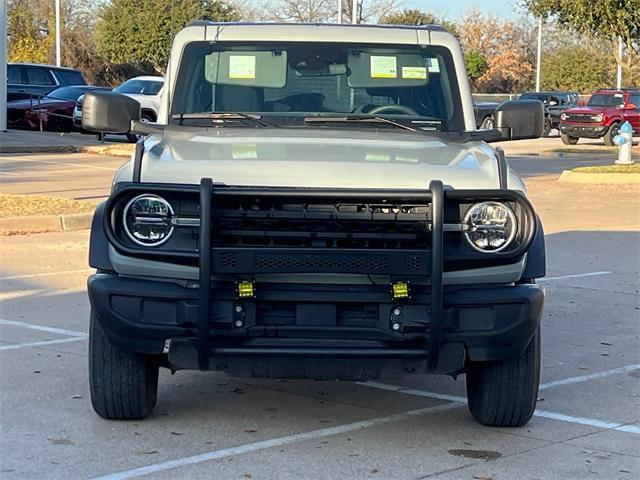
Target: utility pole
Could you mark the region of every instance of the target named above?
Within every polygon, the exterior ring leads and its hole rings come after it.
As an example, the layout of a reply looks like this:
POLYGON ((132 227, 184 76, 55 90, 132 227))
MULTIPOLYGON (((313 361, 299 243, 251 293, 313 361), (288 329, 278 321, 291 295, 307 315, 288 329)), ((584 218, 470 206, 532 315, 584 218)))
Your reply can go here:
POLYGON ((538 30, 537 45, 536 68, 536 91, 540 92, 541 72, 541 56, 542 34, 542 27, 543 21, 541 16, 538 21, 538 30))
POLYGON ((360 0, 352 0, 352 17, 351 15, 352 24, 358 24, 358 1, 360 0))
POLYGON ((338 0, 338 15, 337 22, 340 24, 344 23, 343 22, 343 0, 338 0))
POLYGON ((60 11, 60 0, 55 0, 55 11, 56 33, 56 64, 59 68, 61 65, 61 44, 60 11))
POLYGON ((0 0, 0 131, 5 132, 7 129, 7 107, 6 103, 7 99, 7 2, 4 0, 0 0))
MULTIPOLYGON (((618 63, 617 66, 617 75, 616 88, 621 90, 622 86, 622 67, 620 63, 618 63)), ((618 56, 621 60, 622 59, 623 51, 623 44, 622 37, 618 37, 618 56)))

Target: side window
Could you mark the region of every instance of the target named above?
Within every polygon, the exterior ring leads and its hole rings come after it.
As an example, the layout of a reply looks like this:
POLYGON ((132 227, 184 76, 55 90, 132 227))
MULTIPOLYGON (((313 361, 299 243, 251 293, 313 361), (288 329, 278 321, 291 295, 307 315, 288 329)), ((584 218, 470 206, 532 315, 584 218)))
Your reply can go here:
POLYGON ((628 104, 634 104, 636 110, 640 110, 640 94, 635 94, 630 95, 628 104))
POLYGON ((569 95, 564 95, 560 96, 560 105, 567 105, 569 102, 569 95))
POLYGON ((27 83, 31 85, 38 85, 51 86, 56 84, 48 69, 44 68, 32 67, 27 67, 27 83))
POLYGON ((9 84, 23 84, 23 81, 20 67, 15 65, 9 65, 7 71, 7 80, 9 84))

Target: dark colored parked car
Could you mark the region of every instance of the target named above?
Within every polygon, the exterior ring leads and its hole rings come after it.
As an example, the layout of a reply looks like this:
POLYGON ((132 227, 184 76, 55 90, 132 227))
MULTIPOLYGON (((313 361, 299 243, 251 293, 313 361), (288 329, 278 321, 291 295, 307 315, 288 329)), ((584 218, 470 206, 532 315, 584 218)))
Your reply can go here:
POLYGON ((493 114, 499 103, 495 102, 478 102, 474 101, 474 112, 476 121, 476 125, 478 129, 494 129, 494 119, 493 114))
POLYGON ((546 118, 543 136, 548 136, 551 129, 558 128, 560 121, 560 116, 563 111, 569 108, 577 107, 579 100, 579 94, 575 92, 558 92, 552 91, 550 92, 526 92, 520 95, 519 99, 534 100, 538 100, 542 102, 545 108, 545 116, 546 118))
POLYGON ((13 128, 40 129, 41 123, 43 130, 58 131, 71 131, 73 127, 72 113, 78 97, 86 92, 96 90, 111 90, 107 87, 83 85, 58 87, 42 98, 32 98, 12 101, 7 103, 7 113, 8 127, 13 128))
POLYGON ((78 85, 86 85, 86 81, 80 71, 68 68, 37 64, 9 63, 7 66, 7 102, 23 99, 28 99, 32 97, 42 97, 46 95, 51 91, 61 86, 78 85))
POLYGON ((560 132, 563 143, 572 145, 576 144, 581 137, 590 138, 603 138, 606 145, 612 146, 614 137, 618 134, 619 128, 625 121, 629 121, 635 133, 640 132, 640 89, 622 89, 620 90, 599 90, 592 95, 586 106, 569 109, 561 114, 560 132))

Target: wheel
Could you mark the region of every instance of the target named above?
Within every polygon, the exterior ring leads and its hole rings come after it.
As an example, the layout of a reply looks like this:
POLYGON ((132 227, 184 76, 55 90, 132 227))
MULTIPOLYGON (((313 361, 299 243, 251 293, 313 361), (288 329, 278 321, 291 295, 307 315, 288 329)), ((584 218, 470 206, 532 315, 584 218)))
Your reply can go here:
MULTIPOLYGON (((156 121, 149 115, 150 114, 145 113, 144 112, 141 116, 140 121, 144 123, 151 123, 156 121)), ((129 133, 125 135, 130 143, 136 143, 139 139, 140 137, 141 136, 129 133)))
POLYGON ((519 427, 525 425, 531 418, 535 409, 539 385, 540 367, 540 331, 538 327, 533 338, 528 346, 520 356, 512 360, 495 362, 472 362, 467 366, 466 378, 468 407, 473 417, 483 425, 501 427, 519 427))
POLYGON ((545 119, 543 130, 543 137, 548 137, 552 128, 552 123, 550 119, 545 119))
POLYGON ((493 129, 495 124, 494 121, 493 117, 489 116, 488 116, 483 119, 483 120, 480 126, 480 129, 493 129))
POLYGON ((154 365, 150 357, 142 354, 123 351, 112 346, 101 327, 93 312, 91 312, 89 338, 89 379, 92 404, 96 413, 105 419, 126 420, 136 420, 141 419, 149 415, 157 402, 158 377, 158 365, 154 365))
POLYGON ((620 124, 619 122, 613 122, 604 136, 604 141, 605 145, 610 146, 615 146, 613 138, 619 134, 620 124))
POLYGON ((579 137, 573 137, 568 135, 564 133, 561 133, 561 139, 563 144, 568 145, 575 145, 578 143, 579 137))

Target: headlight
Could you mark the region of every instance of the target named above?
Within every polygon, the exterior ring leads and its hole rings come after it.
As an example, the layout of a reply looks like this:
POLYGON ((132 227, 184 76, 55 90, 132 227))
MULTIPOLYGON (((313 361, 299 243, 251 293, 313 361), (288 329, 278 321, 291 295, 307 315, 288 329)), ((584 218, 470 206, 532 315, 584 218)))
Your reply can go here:
POLYGON ((560 118, 563 122, 564 121, 568 119, 568 115, 565 113, 561 113, 560 118))
POLYGON ((466 214, 464 219, 467 229, 465 232, 465 237, 471 246, 475 249, 481 252, 498 252, 505 249, 511 244, 515 237, 517 229, 517 223, 516 218, 512 210, 504 204, 489 201, 491 202, 483 202, 472 206, 466 214))
POLYGON ((123 223, 124 229, 131 240, 139 245, 146 246, 158 246, 167 241, 173 232, 174 228, 172 222, 173 210, 170 204, 165 200, 157 195, 143 194, 132 199, 126 206, 123 212, 123 223))
POLYGON ((591 117, 592 120, 596 122, 602 122, 604 117, 602 113, 595 115, 591 117))

